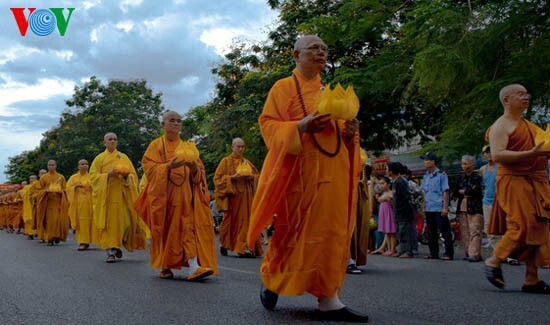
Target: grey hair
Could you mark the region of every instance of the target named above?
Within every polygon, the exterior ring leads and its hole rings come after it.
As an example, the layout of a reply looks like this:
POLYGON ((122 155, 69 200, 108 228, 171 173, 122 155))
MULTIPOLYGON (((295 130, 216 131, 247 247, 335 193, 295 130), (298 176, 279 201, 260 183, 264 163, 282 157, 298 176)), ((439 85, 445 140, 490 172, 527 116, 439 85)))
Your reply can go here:
POLYGON ((471 155, 463 155, 461 159, 467 161, 473 165, 475 166, 476 163, 476 159, 471 155))

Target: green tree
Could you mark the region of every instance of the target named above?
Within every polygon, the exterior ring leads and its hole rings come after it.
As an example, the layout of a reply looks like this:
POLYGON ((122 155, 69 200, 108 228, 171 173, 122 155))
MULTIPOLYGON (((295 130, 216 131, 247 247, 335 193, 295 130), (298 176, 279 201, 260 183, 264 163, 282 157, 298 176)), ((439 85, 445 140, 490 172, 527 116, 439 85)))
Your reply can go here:
POLYGON ((160 93, 154 94, 144 80, 127 81, 117 80, 111 80, 106 85, 93 76, 89 81, 80 87, 75 87, 75 91, 72 97, 66 101, 67 108, 61 115, 59 124, 45 133, 40 145, 36 150, 10 158, 10 167, 6 173, 11 180, 24 175, 29 164, 35 170, 45 168, 47 160, 52 159, 56 160, 58 165, 58 172, 68 176, 75 172, 78 160, 86 159, 91 163, 95 156, 104 150, 103 137, 107 132, 113 132, 117 134, 119 140, 118 149, 128 155, 135 166, 140 168, 141 158, 151 140, 159 136, 160 132, 160 122, 159 118, 164 108, 162 104, 160 93))

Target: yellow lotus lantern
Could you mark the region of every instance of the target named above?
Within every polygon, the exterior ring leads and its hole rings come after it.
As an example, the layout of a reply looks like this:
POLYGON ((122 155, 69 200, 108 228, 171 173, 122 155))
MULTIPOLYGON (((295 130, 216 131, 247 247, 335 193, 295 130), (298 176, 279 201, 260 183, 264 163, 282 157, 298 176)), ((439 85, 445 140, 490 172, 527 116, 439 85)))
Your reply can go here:
POLYGON ((244 163, 239 164, 236 170, 237 173, 242 176, 248 176, 252 174, 252 169, 250 165, 246 162, 242 162, 244 163))
POLYGON ((125 164, 121 163, 119 163, 115 165, 115 170, 120 174, 121 174, 125 175, 130 173, 130 171, 126 168, 125 164))
POLYGON ((58 193, 62 191, 61 184, 57 183, 51 183, 48 188, 50 192, 54 192, 58 193))
POLYGON ((334 119, 350 120, 356 117, 359 109, 359 101, 355 93, 352 85, 350 85, 345 89, 338 83, 332 91, 327 85, 321 94, 319 101, 318 108, 319 114, 330 114, 331 118, 334 119))
POLYGON ((540 131, 536 134, 535 139, 535 144, 538 144, 544 141, 544 143, 542 147, 543 150, 550 150, 550 123, 548 123, 547 126, 546 131, 540 131))
POLYGON ((364 165, 368 160, 368 155, 366 151, 362 148, 360 150, 360 154, 361 164, 364 165))
POLYGON ((175 153, 177 158, 175 159, 178 161, 194 162, 195 161, 199 158, 199 152, 196 146, 194 141, 183 141, 178 147, 175 153))

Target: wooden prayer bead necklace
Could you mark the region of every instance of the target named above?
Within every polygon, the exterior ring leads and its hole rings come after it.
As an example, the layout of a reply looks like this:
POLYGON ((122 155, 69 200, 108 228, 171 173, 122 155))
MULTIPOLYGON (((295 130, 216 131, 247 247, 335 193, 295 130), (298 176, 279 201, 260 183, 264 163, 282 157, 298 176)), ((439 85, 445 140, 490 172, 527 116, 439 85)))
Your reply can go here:
MULTIPOLYGON (((182 186, 185 181, 186 173, 186 171, 184 167, 183 169, 183 181, 179 184, 178 184, 172 180, 171 175, 171 170, 169 170, 168 177, 169 182, 178 187, 182 186)), ((167 151, 164 136, 162 138, 163 151, 164 161, 166 162, 168 161, 167 156, 167 151)))
MULTIPOLYGON (((321 153, 329 157, 335 157, 339 153, 341 146, 341 139, 339 126, 337 121, 335 121, 336 134, 337 140, 337 147, 334 152, 330 152, 326 150, 320 145, 315 137, 314 133, 311 133, 314 143, 321 153)), ((301 91, 301 89, 297 77, 293 72, 293 78, 296 88, 299 101, 305 118, 308 115, 301 91)))

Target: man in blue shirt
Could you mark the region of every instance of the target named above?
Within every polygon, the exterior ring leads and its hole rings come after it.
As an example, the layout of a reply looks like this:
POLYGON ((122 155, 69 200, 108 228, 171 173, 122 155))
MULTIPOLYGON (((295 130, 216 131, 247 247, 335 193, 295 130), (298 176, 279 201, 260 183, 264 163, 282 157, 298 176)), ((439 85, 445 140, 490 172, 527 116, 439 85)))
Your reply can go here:
POLYGON ((450 223, 448 217, 449 193, 448 177, 436 167, 437 156, 429 151, 428 153, 420 157, 423 161, 427 171, 423 178, 422 185, 422 189, 424 196, 423 212, 426 218, 428 233, 428 242, 430 254, 424 257, 430 259, 439 259, 438 233, 441 232, 445 243, 445 252, 441 259, 446 260, 452 260, 454 256, 454 249, 452 239, 450 223))

